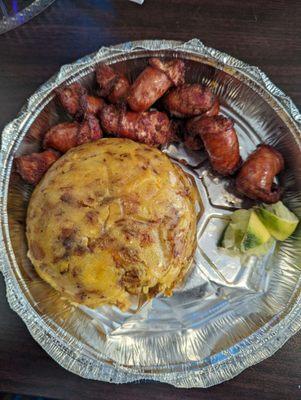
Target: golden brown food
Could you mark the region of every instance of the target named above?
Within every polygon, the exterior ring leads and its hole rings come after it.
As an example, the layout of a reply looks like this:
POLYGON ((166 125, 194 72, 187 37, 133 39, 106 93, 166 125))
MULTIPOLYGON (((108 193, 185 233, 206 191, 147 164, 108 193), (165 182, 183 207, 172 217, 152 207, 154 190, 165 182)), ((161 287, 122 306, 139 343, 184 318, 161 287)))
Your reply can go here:
POLYGON ((57 88, 56 92, 61 105, 68 113, 77 118, 81 118, 85 115, 91 114, 96 115, 101 109, 105 104, 104 100, 98 97, 92 96, 87 94, 87 91, 80 83, 76 82, 58 89, 57 88))
POLYGON ((186 125, 187 132, 193 137, 199 135, 203 142, 211 163, 213 169, 224 176, 233 174, 237 169, 241 161, 239 149, 239 144, 233 121, 220 115, 219 116, 209 117, 197 117, 188 121, 186 125))
POLYGON ((183 61, 178 59, 167 61, 156 58, 149 58, 149 66, 144 69, 131 86, 127 100, 130 107, 133 111, 140 112, 147 111, 170 87, 179 85, 184 83, 185 77, 185 65, 183 61))
POLYGON ((216 97, 213 104, 211 108, 203 114, 201 115, 211 117, 218 115, 220 110, 220 106, 218 98, 216 97))
POLYGON ((27 235, 29 247, 29 256, 39 275, 67 298, 76 303, 94 307, 104 304, 112 304, 126 310, 130 305, 130 295, 144 294, 151 297, 160 292, 170 295, 173 289, 182 279, 190 264, 195 246, 196 227, 195 188, 188 176, 165 155, 157 149, 125 139, 106 138, 74 148, 58 160, 46 174, 33 193, 29 205, 27 217, 27 235))
POLYGON ((262 201, 266 203, 276 203, 280 198, 283 190, 273 182, 276 175, 279 174, 284 167, 284 161, 282 155, 272 146, 261 144, 254 152, 250 154, 240 170, 236 180, 236 187, 239 192, 252 199, 262 201))
POLYGON ((124 101, 128 93, 130 86, 128 79, 124 75, 117 72, 109 66, 104 64, 100 64, 96 70, 96 78, 98 83, 100 87, 100 95, 107 98, 109 102, 115 104, 124 101))
POLYGON ((87 115, 85 120, 81 123, 75 122, 64 122, 56 125, 51 128, 45 135, 43 142, 43 147, 46 148, 51 147, 63 153, 67 151, 72 148, 87 142, 94 141, 102 137, 102 131, 99 124, 98 119, 92 115, 87 115))
POLYGON ((15 159, 15 163, 17 172, 19 173, 23 180, 31 184, 37 184, 45 173, 50 167, 59 157, 59 153, 51 149, 48 149, 43 152, 39 153, 34 153, 27 155, 20 156, 15 159))
POLYGON ((90 114, 94 115, 97 115, 105 105, 105 101, 101 98, 94 96, 89 95, 85 93, 81 96, 80 101, 80 105, 79 116, 89 116, 90 114))
POLYGON ((219 103, 217 97, 213 93, 210 88, 201 85, 197 83, 192 84, 184 84, 173 89, 165 96, 164 101, 165 106, 170 114, 180 118, 197 116, 204 114, 208 116, 213 116, 218 114, 219 110, 219 103))
POLYGON ((174 127, 166 114, 155 110, 151 111, 138 113, 117 108, 113 105, 107 105, 101 110, 100 117, 101 124, 105 132, 114 135, 130 139, 150 145, 155 146, 166 144, 172 140, 174 127))
POLYGON ((184 135, 184 144, 188 149, 196 151, 204 148, 204 146, 200 136, 196 134, 185 132, 184 135))

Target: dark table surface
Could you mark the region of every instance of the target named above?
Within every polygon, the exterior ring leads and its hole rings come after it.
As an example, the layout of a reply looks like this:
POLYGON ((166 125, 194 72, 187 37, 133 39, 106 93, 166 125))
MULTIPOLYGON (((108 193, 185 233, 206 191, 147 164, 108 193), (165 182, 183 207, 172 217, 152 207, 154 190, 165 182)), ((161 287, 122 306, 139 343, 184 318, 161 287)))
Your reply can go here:
MULTIPOLYGON (((28 97, 63 64, 71 62, 106 45, 116 44, 124 41, 155 38, 186 40, 197 37, 207 44, 263 69, 276 84, 292 97, 298 107, 301 103, 301 0, 254 0, 250 1, 220 0, 145 0, 143 7, 125 0, 61 0, 56 2, 43 13, 25 25, 0 37, 0 129, 14 117, 28 97)), ((159 400, 192 399, 250 399, 254 400, 301 399, 301 334, 296 335, 274 356, 247 370, 233 380, 209 389, 180 389, 157 383, 131 384, 121 386, 84 380, 66 371, 55 363, 33 340, 22 321, 10 310, 6 300, 4 283, 1 277, 0 282, 0 391, 37 395, 66 399, 155 399, 159 400)))

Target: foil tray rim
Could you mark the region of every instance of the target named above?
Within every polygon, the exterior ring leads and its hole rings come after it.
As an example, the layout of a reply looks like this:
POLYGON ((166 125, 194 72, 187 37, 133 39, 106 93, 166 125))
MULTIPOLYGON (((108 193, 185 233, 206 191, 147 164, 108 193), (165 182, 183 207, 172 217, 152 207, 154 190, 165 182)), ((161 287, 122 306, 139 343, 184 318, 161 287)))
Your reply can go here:
POLYGON ((11 267, 13 253, 7 242, 9 238, 6 208, 8 178, 11 170, 12 150, 22 139, 18 134, 40 104, 52 91, 56 87, 83 69, 91 67, 109 56, 131 53, 136 53, 142 50, 153 52, 167 50, 190 53, 218 63, 223 67, 229 67, 245 75, 253 82, 262 87, 288 117, 290 125, 294 128, 296 140, 301 149, 301 115, 292 100, 270 81, 268 77, 257 67, 249 65, 227 54, 206 46, 199 39, 193 39, 187 42, 160 40, 149 40, 129 42, 109 47, 102 47, 95 53, 87 56, 71 64, 62 66, 60 71, 38 89, 30 98, 17 117, 4 128, 2 136, 0 159, 1 166, 0 197, 0 210, 1 222, 0 241, 1 261, 0 268, 5 280, 7 298, 10 306, 23 320, 32 336, 51 357, 66 369, 85 378, 116 383, 124 383, 142 380, 153 380, 171 384, 178 387, 208 387, 222 382, 232 378, 248 367, 255 364, 272 355, 293 335, 301 328, 301 294, 296 300, 293 306, 286 316, 263 334, 264 327, 242 341, 245 345, 233 355, 230 350, 223 353, 225 357, 222 361, 200 368, 192 367, 192 363, 185 364, 180 372, 171 368, 170 372, 146 371, 141 368, 129 368, 112 363, 93 360, 78 346, 71 346, 67 338, 58 336, 47 323, 47 319, 40 316, 31 306, 21 290, 11 267))

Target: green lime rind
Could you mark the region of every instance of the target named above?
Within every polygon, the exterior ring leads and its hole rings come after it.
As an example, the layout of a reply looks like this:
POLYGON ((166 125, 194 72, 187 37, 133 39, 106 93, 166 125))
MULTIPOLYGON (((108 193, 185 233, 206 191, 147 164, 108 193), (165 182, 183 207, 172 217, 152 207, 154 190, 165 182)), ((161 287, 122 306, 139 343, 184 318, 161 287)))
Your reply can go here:
POLYGON ((265 255, 271 248, 274 244, 275 243, 275 239, 273 237, 269 237, 271 238, 266 242, 256 247, 244 251, 243 254, 248 255, 252 255, 260 257, 261 256, 265 255))
POLYGON ((257 215, 255 211, 251 211, 249 220, 246 231, 241 243, 241 252, 244 253, 252 249, 254 249, 264 244, 269 240, 271 236, 269 232, 261 221, 257 215))
POLYGON ((272 205, 263 204, 263 205, 256 209, 256 213, 262 222, 273 237, 278 240, 283 241, 287 239, 295 230, 299 222, 299 220, 296 215, 292 212, 280 201, 272 205))
POLYGON ((228 254, 233 256, 241 254, 261 256, 267 253, 271 247, 274 241, 272 239, 270 234, 253 210, 237 210, 231 215, 229 224, 227 226, 223 234, 221 241, 221 247, 226 250, 228 254))
POLYGON ((243 245, 243 249, 242 250, 246 249, 247 250, 252 249, 261 245, 262 244, 261 239, 256 236, 256 234, 250 232, 246 232, 245 236, 244 237, 242 245, 243 245))

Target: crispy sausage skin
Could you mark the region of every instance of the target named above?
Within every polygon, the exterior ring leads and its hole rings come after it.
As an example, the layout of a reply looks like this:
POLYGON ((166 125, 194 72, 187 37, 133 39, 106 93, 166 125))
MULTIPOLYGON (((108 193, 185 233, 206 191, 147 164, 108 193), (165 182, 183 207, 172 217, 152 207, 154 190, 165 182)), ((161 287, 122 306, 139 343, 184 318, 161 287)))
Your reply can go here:
POLYGON ((273 183, 274 178, 284 167, 284 161, 282 155, 275 149, 271 146, 262 144, 252 153, 249 156, 242 166, 236 179, 236 187, 239 192, 252 199, 262 201, 266 203, 274 203, 280 200, 282 192, 281 188, 273 183))
POLYGON ((219 101, 217 97, 216 96, 213 104, 211 108, 202 115, 205 116, 211 117, 215 116, 219 114, 220 108, 219 101))
POLYGON ((33 185, 37 184, 45 173, 56 160, 60 157, 59 153, 50 149, 48 149, 40 153, 33 153, 29 155, 24 155, 16 158, 15 163, 17 171, 20 175, 24 181, 33 185))
POLYGON ((184 134, 184 145, 191 150, 193 150, 195 151, 203 149, 204 147, 202 140, 199 134, 197 133, 188 132, 187 129, 184 134))
POLYGON ((153 146, 163 145, 167 143, 171 140, 173 132, 171 121, 169 119, 166 114, 158 111, 151 111, 139 113, 119 109, 112 105, 107 105, 102 110, 100 114, 101 125, 107 133, 127 138, 153 146))
POLYGON ((164 101, 165 108, 169 111, 170 114, 180 118, 191 117, 207 113, 207 116, 214 116, 218 114, 219 110, 219 103, 217 98, 208 87, 205 87, 197 83, 193 84, 185 84, 173 89, 165 96, 164 101))
POLYGON ((69 114, 73 115, 73 116, 77 114, 79 110, 79 104, 80 98, 83 93, 83 87, 78 83, 73 83, 69 85, 61 88, 56 89, 56 93, 57 95, 61 105, 69 114))
POLYGON ((84 143, 96 140, 102 137, 102 132, 97 118, 92 115, 87 115, 85 120, 81 123, 75 122, 64 122, 54 126, 46 133, 44 139, 43 143, 43 147, 46 148, 51 147, 63 153, 74 147, 84 143))
POLYGON ((103 135, 98 119, 92 115, 87 115, 85 120, 80 124, 78 133, 77 134, 77 145, 93 141, 100 139, 103 135))
POLYGON ((71 148, 76 146, 77 142, 77 136, 80 124, 77 122, 64 122, 54 126, 45 134, 43 142, 43 148, 51 147, 64 153, 71 148))
POLYGON ((185 75, 185 67, 184 62, 178 59, 170 61, 164 61, 157 58, 149 58, 149 66, 145 68, 137 78, 131 87, 129 93, 127 100, 129 106, 133 111, 140 112, 146 111, 148 109, 172 86, 177 86, 184 83, 185 75))
POLYGON ((231 120, 220 115, 219 116, 209 117, 199 117, 189 120, 186 125, 187 132, 192 136, 200 135, 208 155, 213 169, 219 173, 226 176, 234 173, 238 167, 240 163, 239 144, 237 136, 231 120))
POLYGON ((60 103, 63 107, 70 115, 80 118, 87 114, 91 114, 95 115, 98 113, 105 103, 103 99, 94 96, 88 95, 86 90, 78 83, 76 82, 64 87, 56 90, 60 103))
POLYGON ((105 105, 105 101, 101 98, 94 96, 83 94, 80 99, 80 103, 79 114, 84 116, 91 115, 97 115, 103 107, 105 105))
POLYGON ((96 73, 96 78, 98 83, 100 87, 100 95, 107 98, 110 103, 116 104, 125 101, 130 85, 128 79, 123 75, 113 70, 110 66, 103 64, 98 66, 96 73))

